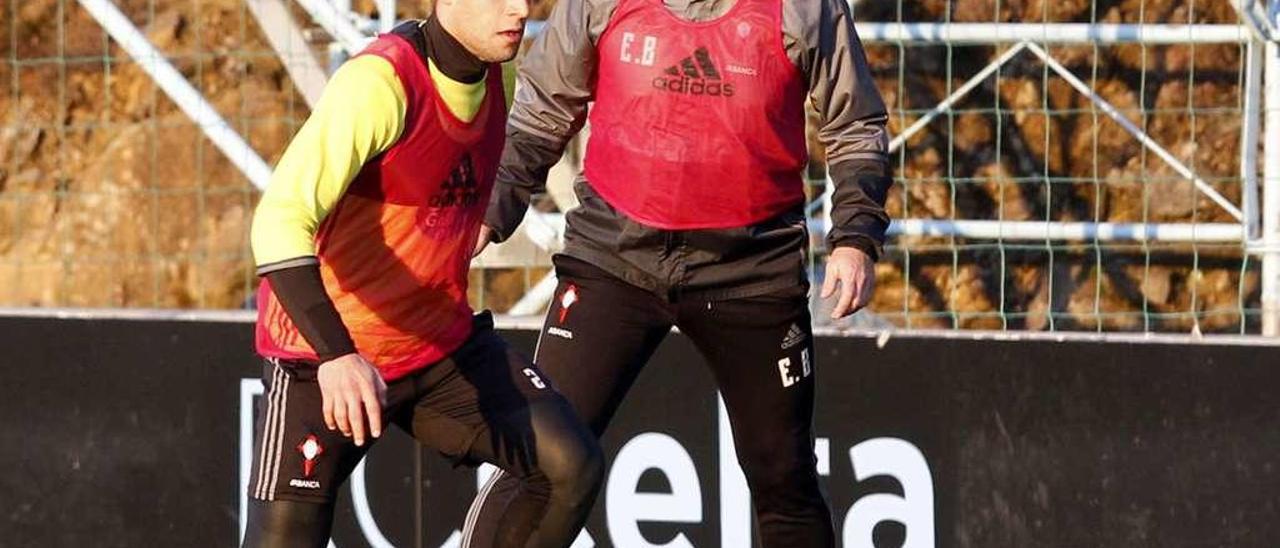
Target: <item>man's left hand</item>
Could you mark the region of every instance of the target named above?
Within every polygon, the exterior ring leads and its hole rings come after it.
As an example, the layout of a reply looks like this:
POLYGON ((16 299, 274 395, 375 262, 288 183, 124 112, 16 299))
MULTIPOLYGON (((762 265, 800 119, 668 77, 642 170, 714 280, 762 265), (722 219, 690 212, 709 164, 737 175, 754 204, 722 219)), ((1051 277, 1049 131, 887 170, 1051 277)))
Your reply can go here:
POLYGON ((826 272, 821 294, 822 299, 830 298, 835 292, 838 281, 840 288, 839 298, 831 313, 831 319, 839 319, 858 311, 869 303, 874 292, 875 280, 874 262, 865 252, 853 247, 838 247, 828 257, 826 272))

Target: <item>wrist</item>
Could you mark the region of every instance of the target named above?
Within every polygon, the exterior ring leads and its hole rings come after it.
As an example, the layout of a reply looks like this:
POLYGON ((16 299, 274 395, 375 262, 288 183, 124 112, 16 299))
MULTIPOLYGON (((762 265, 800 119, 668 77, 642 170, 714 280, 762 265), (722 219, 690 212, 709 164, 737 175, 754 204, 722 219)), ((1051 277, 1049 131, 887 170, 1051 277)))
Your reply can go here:
POLYGON ((349 352, 327 357, 320 357, 320 367, 330 364, 338 364, 350 361, 354 358, 359 358, 358 354, 353 351, 349 352))
POLYGON ((317 356, 321 363, 325 363, 343 358, 357 353, 353 343, 348 334, 343 341, 341 337, 336 341, 328 342, 329 348, 316 348, 317 356))
POLYGON ((878 247, 872 239, 866 236, 854 235, 839 240, 834 242, 833 253, 842 249, 850 249, 860 251, 869 258, 872 263, 877 262, 880 255, 878 247))

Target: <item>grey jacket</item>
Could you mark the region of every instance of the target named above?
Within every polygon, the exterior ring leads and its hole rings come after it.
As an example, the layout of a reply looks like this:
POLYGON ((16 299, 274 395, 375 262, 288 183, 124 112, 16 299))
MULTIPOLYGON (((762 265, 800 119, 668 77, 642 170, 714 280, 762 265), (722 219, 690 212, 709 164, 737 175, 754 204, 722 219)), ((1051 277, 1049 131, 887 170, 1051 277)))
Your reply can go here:
MULTIPOLYGON (((730 229, 674 231, 656 229, 632 221, 604 202, 580 176, 574 185, 582 206, 568 213, 565 255, 589 262, 637 286, 674 299, 679 294, 696 294, 704 298, 736 298, 775 292, 790 287, 807 288, 804 259, 809 239, 801 209, 752 226, 730 229)), ((889 220, 883 208, 889 185, 885 105, 872 79, 845 0, 783 0, 782 33, 786 54, 808 80, 808 100, 819 116, 818 137, 827 150, 828 168, 835 184, 829 245, 854 246, 877 258, 889 220)), ((520 85, 509 116, 507 141, 485 224, 493 229, 495 242, 508 238, 521 223, 532 195, 544 191, 547 174, 585 121, 588 104, 593 101, 598 40, 608 24, 618 0, 559 0, 542 33, 519 67, 520 85)), ((686 20, 709 20, 726 12, 736 0, 664 0, 668 8, 686 20)))

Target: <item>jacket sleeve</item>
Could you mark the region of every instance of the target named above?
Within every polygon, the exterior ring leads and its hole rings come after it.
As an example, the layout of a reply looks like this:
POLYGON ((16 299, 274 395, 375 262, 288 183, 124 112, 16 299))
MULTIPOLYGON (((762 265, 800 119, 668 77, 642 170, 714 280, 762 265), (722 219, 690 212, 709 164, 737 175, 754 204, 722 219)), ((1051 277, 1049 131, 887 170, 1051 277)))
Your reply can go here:
POLYGON ((820 0, 816 2, 784 2, 784 45, 808 80, 810 101, 819 116, 818 138, 826 149, 828 170, 835 187, 828 242, 831 248, 846 246, 857 247, 877 259, 890 221, 884 207, 891 180, 889 176, 887 111, 869 69, 864 50, 855 30, 849 8, 843 0, 820 0))
POLYGON ((588 104, 594 97, 596 62, 596 42, 606 25, 615 4, 613 0, 560 0, 554 8, 544 30, 520 64, 517 89, 508 119, 507 138, 485 222, 493 231, 494 241, 503 241, 515 231, 526 213, 531 196, 544 191, 548 172, 559 160, 568 142, 584 125, 588 104))

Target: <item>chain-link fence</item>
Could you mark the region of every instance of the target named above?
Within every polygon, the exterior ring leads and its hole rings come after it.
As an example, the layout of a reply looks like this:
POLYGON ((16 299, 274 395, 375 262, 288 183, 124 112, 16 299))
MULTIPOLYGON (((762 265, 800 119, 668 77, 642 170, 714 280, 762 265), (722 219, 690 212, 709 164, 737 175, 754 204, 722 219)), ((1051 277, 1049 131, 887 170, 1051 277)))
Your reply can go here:
MULTIPOLYGON (((1258 332, 1260 311, 1260 268, 1246 246, 1258 216, 1256 151, 1258 132, 1250 34, 1227 0, 1142 0, 1108 1, 981 0, 862 2, 853 5, 874 74, 890 111, 895 179, 888 206, 898 224, 877 271, 879 282, 872 309, 854 324, 916 328, 1258 332)), ((197 116, 147 69, 156 62, 123 48, 83 0, 9 0, 0 11, 4 34, 0 131, 0 306, 192 308, 238 308, 248 305, 255 284, 246 235, 258 193, 248 156, 274 161, 307 114, 317 75, 342 56, 344 30, 371 33, 379 22, 375 2, 220 0, 102 2, 117 7, 218 117, 197 116), (229 129, 247 145, 241 152, 212 137, 214 127, 229 129), (319 16, 328 8, 341 15, 339 29, 319 16)), ((545 246, 554 248, 555 222, 473 271, 473 297, 479 306, 536 312, 547 269, 545 246)), ((823 157, 815 143, 812 193, 815 279, 822 275, 823 157)), ((422 15, 418 2, 399 2, 399 17, 422 15)), ((545 202, 548 220, 569 200, 545 202)))
POLYGON ((1144 0, 1124 2, 979 1, 860 3, 856 7, 870 59, 891 111, 897 183, 889 202, 893 217, 902 221, 881 269, 874 311, 897 326, 994 329, 1257 332, 1259 310, 1258 264, 1245 253, 1247 217, 1258 212, 1246 190, 1256 182, 1257 165, 1244 166, 1243 147, 1256 145, 1257 126, 1245 132, 1247 35, 1229 2, 1144 0), (1255 180, 1241 178, 1251 168, 1255 180))

